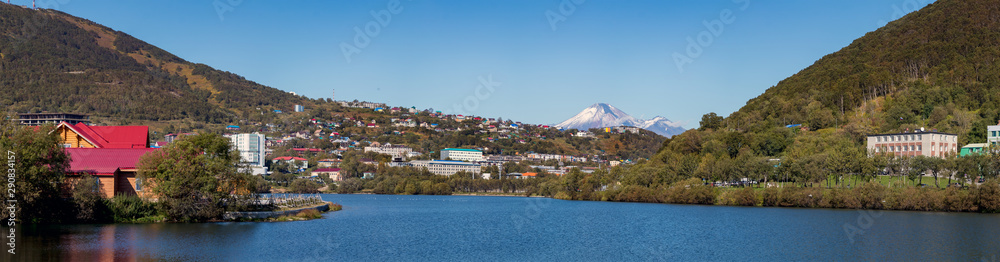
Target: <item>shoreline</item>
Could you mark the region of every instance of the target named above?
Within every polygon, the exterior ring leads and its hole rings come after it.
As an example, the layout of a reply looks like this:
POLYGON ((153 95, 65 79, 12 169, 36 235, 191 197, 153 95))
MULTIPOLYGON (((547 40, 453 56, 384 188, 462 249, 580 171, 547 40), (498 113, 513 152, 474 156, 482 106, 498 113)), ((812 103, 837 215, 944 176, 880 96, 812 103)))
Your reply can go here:
MULTIPOLYGON (((484 196, 507 197, 544 198, 557 200, 576 201, 601 202, 618 203, 639 203, 656 204, 679 205, 717 206, 722 207, 769 208, 817 209, 836 210, 873 211, 893 211, 916 212, 945 213, 960 214, 958 213, 977 214, 1000 215, 1000 213, 977 211, 961 211, 939 210, 925 210, 903 209, 881 208, 855 208, 833 207, 811 206, 777 205, 763 205, 761 202, 754 205, 731 205, 723 204, 683 203, 660 202, 638 201, 595 200, 577 199, 565 199, 547 196, 535 195, 529 196, 525 196, 521 194, 495 194, 458 193, 460 194, 442 195, 439 196, 484 196)), ((405 196, 397 194, 376 194, 368 192, 369 193, 340 194, 343 195, 374 195, 397 196, 405 196)), ((409 195, 412 196, 422 196, 420 195, 409 195)), ((339 193, 329 193, 335 195, 339 193)))

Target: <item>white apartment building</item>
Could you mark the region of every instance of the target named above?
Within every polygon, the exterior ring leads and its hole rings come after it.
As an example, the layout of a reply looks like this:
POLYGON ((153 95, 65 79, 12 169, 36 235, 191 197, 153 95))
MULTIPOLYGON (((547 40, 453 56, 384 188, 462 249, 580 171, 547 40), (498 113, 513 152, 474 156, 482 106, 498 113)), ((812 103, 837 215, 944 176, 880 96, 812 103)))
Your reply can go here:
POLYGON ((242 134, 226 135, 225 137, 229 138, 234 149, 239 151, 242 162, 249 164, 253 174, 263 174, 263 167, 265 162, 266 152, 266 138, 263 134, 255 133, 246 133, 242 134))
POLYGON ((441 160, 454 160, 461 161, 478 162, 484 160, 483 152, 479 150, 469 149, 450 148, 446 148, 441 150, 440 157, 441 160))
POLYGON ((999 144, 1000 144, 1000 123, 997 124, 999 125, 988 126, 987 129, 988 129, 987 134, 987 144, 991 146, 995 146, 999 144))
POLYGON ((364 148, 364 152, 375 152, 381 154, 385 154, 393 156, 394 158, 398 158, 407 157, 412 150, 411 148, 404 146, 387 144, 383 146, 368 146, 364 148))
POLYGON ((912 133, 902 133, 867 135, 867 148, 869 152, 873 154, 884 153, 890 153, 895 155, 914 156, 920 155, 943 158, 949 154, 957 154, 959 147, 956 134, 952 134, 936 132, 914 132, 912 133))
POLYGON ((426 168, 431 172, 435 174, 449 176, 459 172, 464 171, 479 176, 482 172, 481 165, 477 164, 459 161, 431 160, 415 160, 409 162, 415 168, 426 168))

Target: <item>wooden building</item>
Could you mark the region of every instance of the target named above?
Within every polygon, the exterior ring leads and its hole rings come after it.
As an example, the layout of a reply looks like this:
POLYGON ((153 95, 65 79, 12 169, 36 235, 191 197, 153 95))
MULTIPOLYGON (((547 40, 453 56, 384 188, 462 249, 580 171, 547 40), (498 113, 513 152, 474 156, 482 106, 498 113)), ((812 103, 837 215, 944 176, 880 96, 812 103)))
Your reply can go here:
POLYGON ((67 182, 68 185, 74 185, 76 180, 85 175, 91 175, 98 179, 98 186, 101 193, 104 197, 108 198, 118 195, 136 195, 144 197, 148 197, 152 195, 142 180, 137 177, 137 165, 142 155, 158 149, 152 148, 138 148, 134 149, 116 148, 67 148, 66 151, 71 160, 67 182))
POLYGON ((84 123, 79 123, 72 125, 62 121, 53 132, 58 134, 65 148, 149 148, 149 130, 148 126, 90 126, 84 123))

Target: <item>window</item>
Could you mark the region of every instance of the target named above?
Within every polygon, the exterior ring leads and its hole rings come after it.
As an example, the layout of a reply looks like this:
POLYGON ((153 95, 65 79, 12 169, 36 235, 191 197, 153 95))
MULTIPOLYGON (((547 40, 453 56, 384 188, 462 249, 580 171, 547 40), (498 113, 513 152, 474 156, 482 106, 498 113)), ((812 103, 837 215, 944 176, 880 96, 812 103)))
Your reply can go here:
POLYGON ((137 177, 135 180, 135 190, 138 191, 142 191, 142 178, 137 177))

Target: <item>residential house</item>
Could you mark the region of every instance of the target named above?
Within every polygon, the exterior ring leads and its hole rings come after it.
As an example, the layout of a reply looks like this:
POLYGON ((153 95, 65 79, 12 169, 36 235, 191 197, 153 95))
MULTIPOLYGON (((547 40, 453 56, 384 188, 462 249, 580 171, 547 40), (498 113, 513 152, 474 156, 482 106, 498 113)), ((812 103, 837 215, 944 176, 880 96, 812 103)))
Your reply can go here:
POLYGON ((72 125, 62 121, 53 131, 59 136, 61 145, 67 148, 149 148, 149 130, 148 126, 90 126, 84 123, 79 123, 72 125))
POLYGON ((977 154, 983 152, 985 148, 989 147, 991 145, 987 143, 972 143, 974 144, 969 144, 961 148, 959 155, 961 156, 965 156, 973 154, 977 154))
POLYGON ((287 163, 290 168, 299 169, 304 169, 308 168, 308 159, 303 158, 299 157, 294 157, 287 156, 283 157, 277 157, 272 160, 272 165, 281 162, 287 163))
POLYGON ((340 172, 341 168, 318 168, 320 169, 313 170, 311 173, 312 176, 328 177, 330 179, 334 181, 343 181, 344 179, 340 172))
POLYGON ((323 159, 318 161, 317 162, 317 166, 321 168, 333 168, 337 167, 341 164, 342 160, 336 159, 323 159))
POLYGON ((90 175, 97 178, 97 186, 102 196, 108 199, 117 195, 138 195, 144 197, 152 196, 151 191, 147 188, 148 184, 137 177, 137 166, 140 159, 144 154, 158 150, 153 148, 67 148, 66 152, 70 158, 70 164, 67 175, 68 179, 66 185, 73 185, 76 180, 81 179, 83 175, 90 175))

